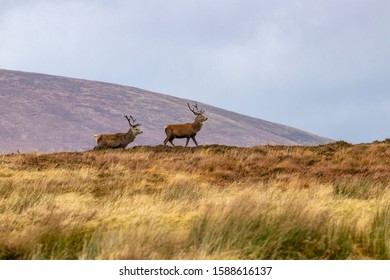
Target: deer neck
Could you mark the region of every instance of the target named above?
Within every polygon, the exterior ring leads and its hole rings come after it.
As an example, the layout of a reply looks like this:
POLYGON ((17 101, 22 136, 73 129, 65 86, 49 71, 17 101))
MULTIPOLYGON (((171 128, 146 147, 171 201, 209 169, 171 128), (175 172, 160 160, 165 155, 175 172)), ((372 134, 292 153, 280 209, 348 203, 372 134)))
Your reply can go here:
POLYGON ((134 131, 133 133, 132 129, 129 129, 127 133, 126 134, 126 138, 130 140, 134 140, 132 139, 135 138, 134 131))
POLYGON ((203 123, 197 119, 195 119, 192 125, 194 130, 198 132, 202 127, 203 125, 203 123))

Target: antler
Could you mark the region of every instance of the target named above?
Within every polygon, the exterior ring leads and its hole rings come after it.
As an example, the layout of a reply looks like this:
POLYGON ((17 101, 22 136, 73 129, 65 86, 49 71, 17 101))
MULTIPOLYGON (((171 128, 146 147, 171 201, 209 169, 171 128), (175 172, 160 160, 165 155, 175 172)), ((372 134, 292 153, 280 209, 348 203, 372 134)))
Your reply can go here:
POLYGON ((201 110, 199 111, 197 103, 194 105, 192 106, 196 109, 196 113, 194 109, 191 109, 189 102, 187 103, 189 110, 190 108, 191 113, 192 111, 194 115, 199 115, 204 113, 205 111, 206 110, 201 110))
POLYGON ((130 116, 129 118, 126 114, 124 117, 128 120, 130 126, 132 127, 136 127, 142 125, 139 123, 136 124, 135 121, 136 123, 136 119, 134 119, 130 114, 130 116))

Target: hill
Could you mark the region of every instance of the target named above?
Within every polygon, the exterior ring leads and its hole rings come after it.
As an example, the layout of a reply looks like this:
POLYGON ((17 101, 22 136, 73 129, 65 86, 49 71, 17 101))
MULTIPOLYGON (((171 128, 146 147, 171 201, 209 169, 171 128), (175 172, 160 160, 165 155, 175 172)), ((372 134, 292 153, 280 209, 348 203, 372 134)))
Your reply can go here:
POLYGON ((296 146, 260 146, 245 148, 215 145, 196 147, 139 146, 124 150, 112 150, 43 154, 14 154, 0 155, 0 259, 316 259, 390 259, 390 143, 386 141, 369 144, 352 145, 342 142, 312 147, 296 146))
MULTIPOLYGON (((186 105, 187 100, 132 87, 100 82, 40 74, 6 70, 0 70, 0 134, 1 140, 0 153, 39 151, 47 152, 60 151, 75 151, 88 150, 94 147, 95 143, 92 135, 104 133, 125 132, 128 128, 128 124, 122 115, 129 114, 133 115, 142 125, 143 134, 136 139, 133 145, 156 145, 161 144, 165 137, 163 129, 164 125, 169 123, 192 122, 193 118, 186 105)), ((249 146, 265 144, 300 145, 314 145, 332 142, 329 139, 286 126, 246 116, 204 104, 198 103, 200 107, 206 110, 205 114, 209 119, 197 137, 199 144, 220 144, 238 146, 249 146)), ((178 144, 184 145, 184 141, 176 140, 178 144)))

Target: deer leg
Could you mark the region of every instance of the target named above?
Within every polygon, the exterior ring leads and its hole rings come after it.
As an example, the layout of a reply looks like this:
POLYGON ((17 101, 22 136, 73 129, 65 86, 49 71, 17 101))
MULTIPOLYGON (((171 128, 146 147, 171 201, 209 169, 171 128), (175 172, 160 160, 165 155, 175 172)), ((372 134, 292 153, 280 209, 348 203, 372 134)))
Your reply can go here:
POLYGON ((164 141, 164 145, 166 145, 168 141, 173 145, 171 146, 176 146, 173 144, 173 140, 176 138, 172 136, 167 136, 167 137, 164 141))
POLYGON ((189 138, 190 139, 188 136, 186 142, 185 146, 186 148, 189 142, 189 138))
MULTIPOLYGON (((196 145, 197 147, 198 145, 198 144, 195 138, 195 136, 191 136, 192 139, 196 145)), ((188 138, 188 140, 189 140, 189 139, 188 138)))

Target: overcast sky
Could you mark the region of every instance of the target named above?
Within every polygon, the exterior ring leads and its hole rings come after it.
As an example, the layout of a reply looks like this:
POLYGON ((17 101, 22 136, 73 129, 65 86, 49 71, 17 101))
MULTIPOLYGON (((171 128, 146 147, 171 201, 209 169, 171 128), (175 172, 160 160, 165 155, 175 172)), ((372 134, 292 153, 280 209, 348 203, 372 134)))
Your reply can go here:
POLYGON ((110 82, 137 87, 205 103, 251 116, 295 127, 323 136, 355 143, 368 142, 390 138, 390 0, 221 0, 51 0, 0 0, 0 68, 43 73, 110 82))

